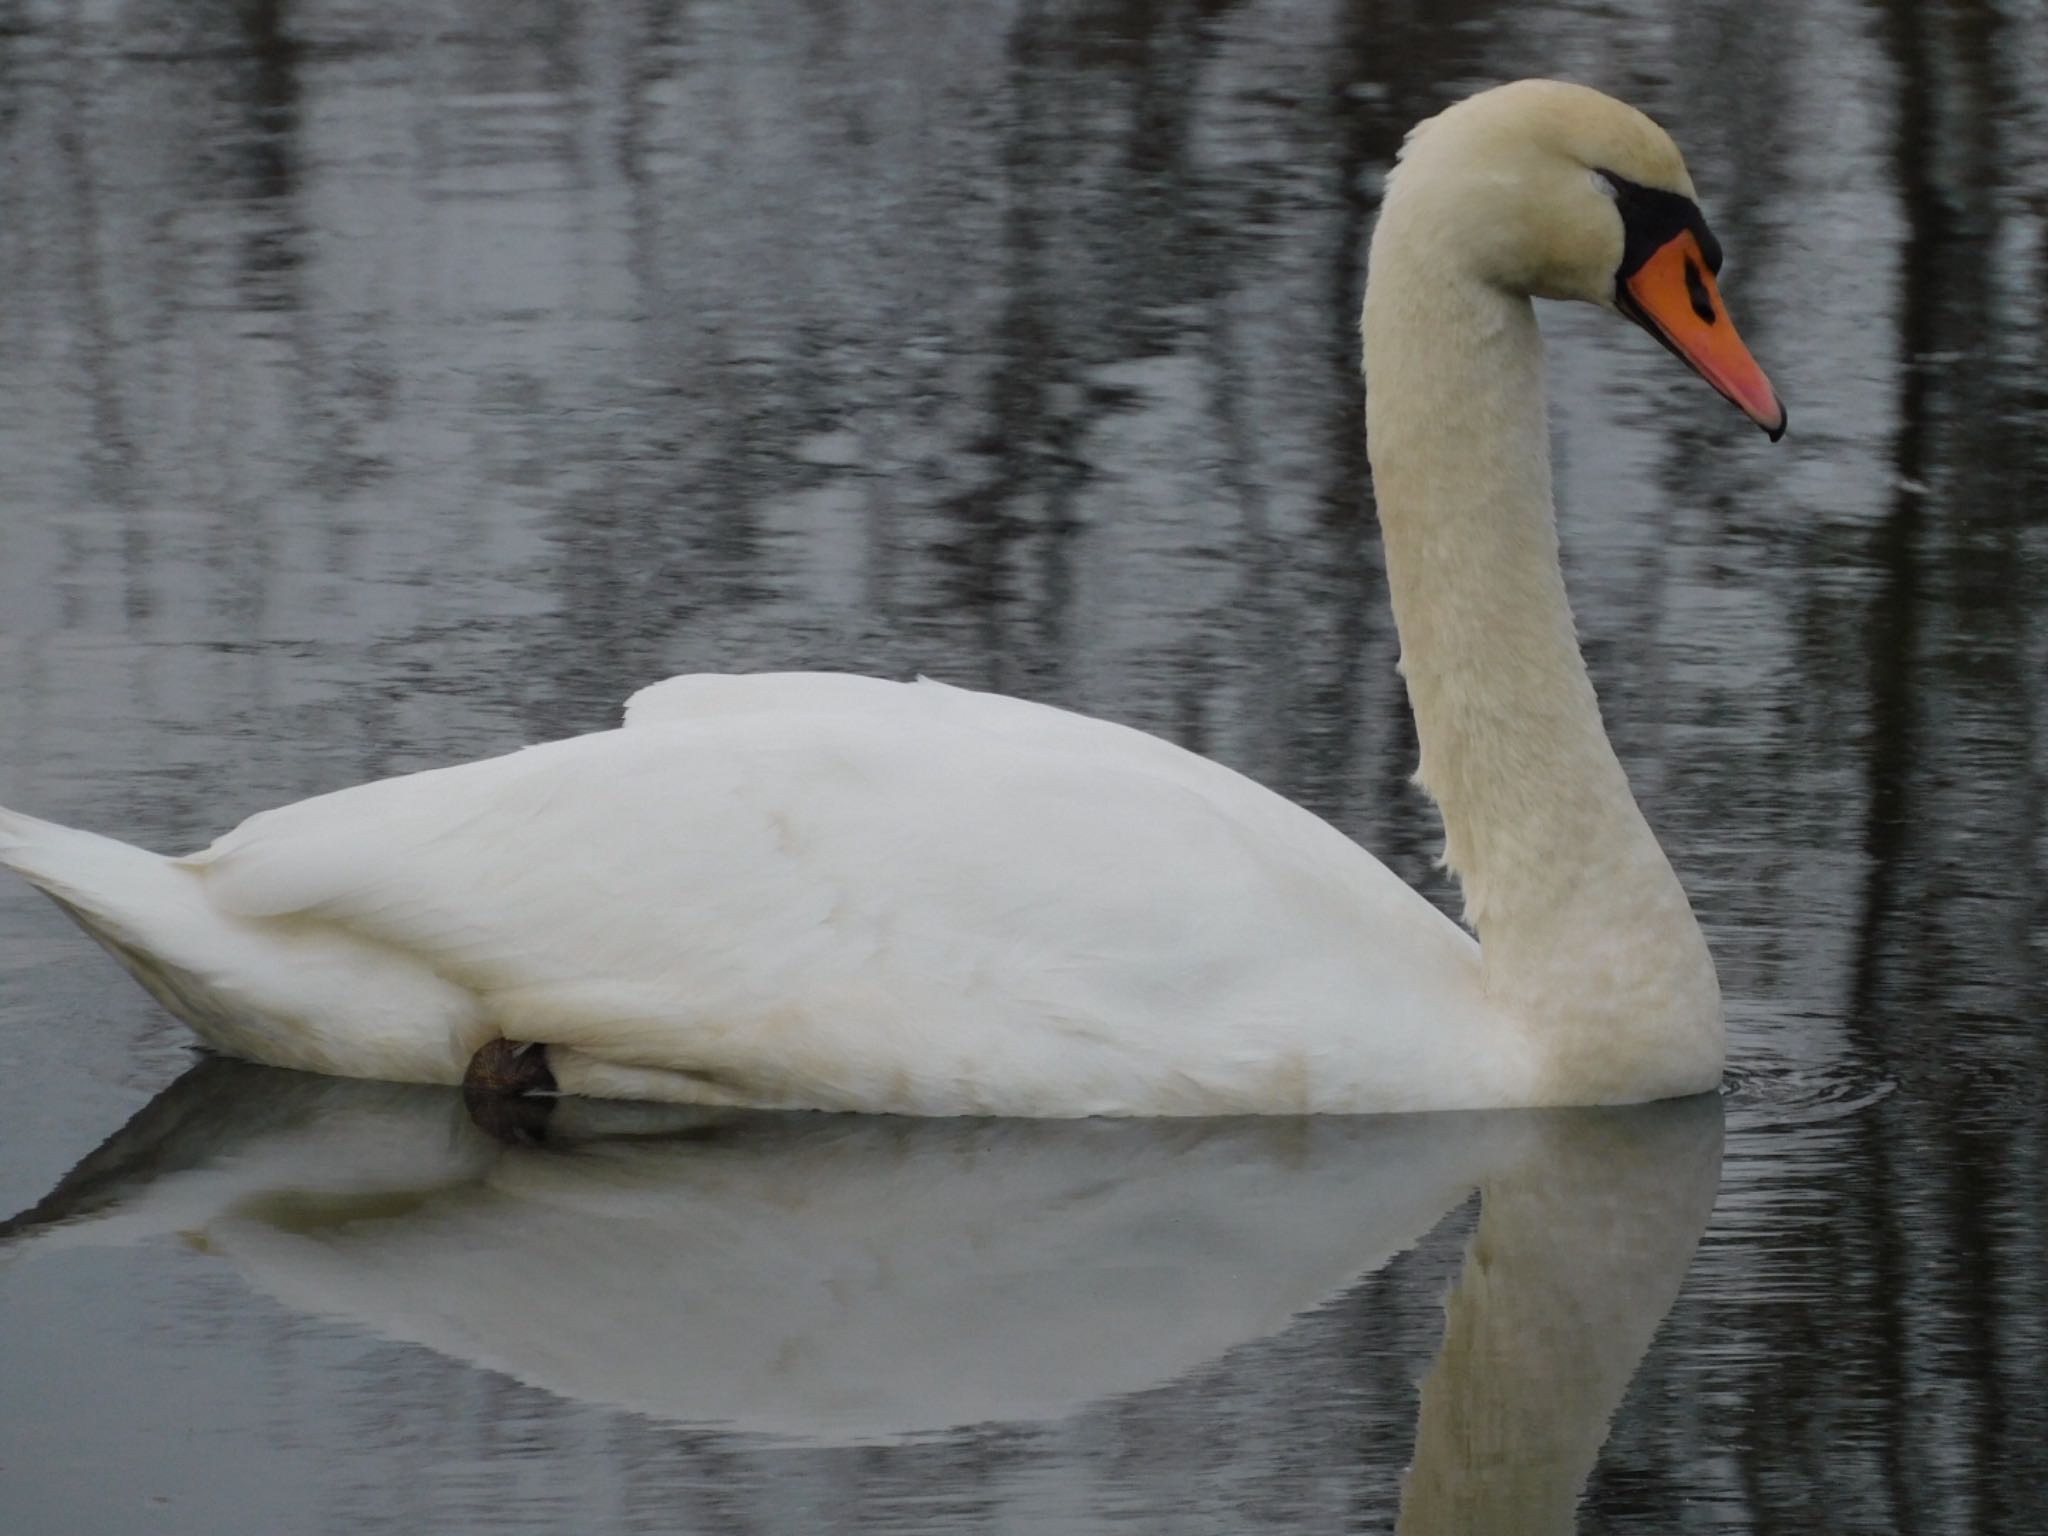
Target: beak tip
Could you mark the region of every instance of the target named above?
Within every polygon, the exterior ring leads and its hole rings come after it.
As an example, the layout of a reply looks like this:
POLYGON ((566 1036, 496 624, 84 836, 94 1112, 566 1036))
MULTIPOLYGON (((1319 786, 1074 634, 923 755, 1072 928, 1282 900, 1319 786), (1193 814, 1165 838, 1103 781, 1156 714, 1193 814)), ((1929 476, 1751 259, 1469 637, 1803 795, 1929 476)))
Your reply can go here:
POLYGON ((1765 433, 1769 441, 1775 444, 1783 438, 1787 430, 1788 422, 1788 414, 1781 402, 1774 402, 1777 406, 1775 423, 1759 418, 1757 423, 1765 433))

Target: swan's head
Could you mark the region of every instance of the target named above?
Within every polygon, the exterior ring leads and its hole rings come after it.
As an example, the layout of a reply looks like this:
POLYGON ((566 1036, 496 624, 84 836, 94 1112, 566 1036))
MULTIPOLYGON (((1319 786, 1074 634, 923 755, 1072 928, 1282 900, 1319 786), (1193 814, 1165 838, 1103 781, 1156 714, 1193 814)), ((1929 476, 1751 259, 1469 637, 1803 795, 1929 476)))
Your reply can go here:
POLYGON ((1558 81, 1525 80, 1478 93, 1421 124, 1408 137, 1388 193, 1421 202, 1447 242, 1436 249, 1481 279, 1536 297, 1584 301, 1617 311, 1646 329, 1776 440, 1785 431, 1786 413, 1763 371, 1742 343, 1717 289, 1722 249, 1703 219, 1682 156, 1668 135, 1644 113, 1592 89, 1558 81))

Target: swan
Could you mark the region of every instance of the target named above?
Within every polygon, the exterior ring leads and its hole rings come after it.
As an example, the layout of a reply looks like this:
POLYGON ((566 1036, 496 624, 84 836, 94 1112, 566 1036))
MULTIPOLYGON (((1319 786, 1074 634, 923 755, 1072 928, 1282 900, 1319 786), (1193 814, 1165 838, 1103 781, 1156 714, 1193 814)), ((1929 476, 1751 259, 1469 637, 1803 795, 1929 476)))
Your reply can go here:
POLYGON ((1640 111, 1580 85, 1524 80, 1464 99, 1412 130, 1391 173, 1373 242, 1362 317, 1368 441, 1405 682, 1470 934, 1326 822, 1232 771, 1134 729, 948 685, 823 674, 676 677, 633 695, 620 728, 335 792, 257 815, 195 855, 169 858, 12 812, 0 812, 0 859, 48 894, 214 1051, 279 1066, 475 1090, 927 1115, 1084 1116, 1405 1111, 1625 1103, 1711 1090, 1724 1060, 1722 1008, 1712 960, 1690 907, 1612 752, 1577 644, 1558 557, 1534 297, 1592 302, 1640 323, 1776 440, 1786 412, 1721 305, 1718 250, 1673 141, 1640 111))

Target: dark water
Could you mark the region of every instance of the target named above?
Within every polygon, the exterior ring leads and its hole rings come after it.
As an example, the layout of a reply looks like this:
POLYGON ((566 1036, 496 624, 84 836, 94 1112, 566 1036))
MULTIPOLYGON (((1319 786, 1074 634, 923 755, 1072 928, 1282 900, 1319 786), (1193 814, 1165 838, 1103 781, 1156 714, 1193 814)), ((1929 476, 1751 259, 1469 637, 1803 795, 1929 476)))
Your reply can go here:
POLYGON ((2048 18, 2037 4, 1393 4, 165 4, 0 4, 0 801, 165 848, 192 846, 262 805, 608 722, 633 688, 677 670, 812 665, 989 685, 1151 727, 1301 798, 1437 893, 1365 481, 1354 323, 1375 190, 1406 124, 1479 83, 1562 73, 1632 98, 1675 129, 1730 258, 1725 292, 1792 411, 1776 449, 1642 337, 1590 312, 1546 314, 1564 535, 1581 628, 1619 751, 1709 930, 1732 1012, 1726 1100, 1603 1114, 1178 1127, 699 1120, 587 1110, 552 1149, 501 1147, 441 1095, 210 1065, 187 1079, 183 1033, 25 887, 0 884, 0 1204, 73 1214, 0 1260, 0 1525, 11 1531, 1325 1531, 1593 1531, 2048 1531, 2048 985, 2042 908, 2048 460, 2048 18))

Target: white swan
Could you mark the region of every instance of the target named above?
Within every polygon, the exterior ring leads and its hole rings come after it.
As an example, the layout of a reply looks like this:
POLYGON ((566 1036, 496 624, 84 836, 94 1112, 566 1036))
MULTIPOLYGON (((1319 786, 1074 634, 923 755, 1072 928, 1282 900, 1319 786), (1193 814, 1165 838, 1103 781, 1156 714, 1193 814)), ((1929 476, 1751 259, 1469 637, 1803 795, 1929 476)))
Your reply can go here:
POLYGON ((831 675, 676 678, 634 696, 622 729, 346 790, 256 816, 203 852, 178 860, 0 811, 0 857, 53 897, 213 1048, 259 1061, 349 1075, 750 1106, 1039 1116, 1368 1111, 1618 1102, 1705 1091, 1719 1080, 1724 1030, 1712 962, 1682 890, 1628 790, 1580 658, 1558 564, 1533 294, 1615 307, 1647 327, 1776 438, 1785 415, 1717 298, 1719 254, 1672 141, 1641 113, 1585 88, 1531 80, 1473 96, 1410 134, 1375 233, 1363 318, 1371 458, 1421 762, 1479 944, 1330 826, 1231 771, 1132 730, 997 696, 831 675))

